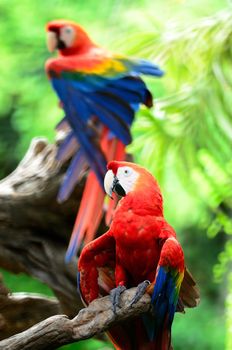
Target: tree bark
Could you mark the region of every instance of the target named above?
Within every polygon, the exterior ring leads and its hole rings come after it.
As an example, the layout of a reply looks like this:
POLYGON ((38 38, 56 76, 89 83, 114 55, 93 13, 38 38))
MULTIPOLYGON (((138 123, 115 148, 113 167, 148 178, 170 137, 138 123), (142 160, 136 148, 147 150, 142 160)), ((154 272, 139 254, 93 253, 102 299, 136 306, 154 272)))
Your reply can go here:
POLYGON ((62 204, 57 203, 56 196, 67 165, 62 166, 56 161, 55 157, 57 146, 49 143, 44 139, 33 139, 27 153, 14 172, 0 182, 0 266, 14 273, 24 272, 38 279, 49 286, 54 292, 61 304, 62 312, 72 317, 76 314, 82 305, 77 294, 76 285, 76 263, 75 259, 68 265, 64 263, 65 253, 75 217, 81 197, 84 181, 78 186, 69 200, 62 204))
MULTIPOLYGON (((76 276, 77 271, 75 258, 67 265, 64 261, 65 254, 77 211, 79 206, 85 181, 85 177, 78 185, 71 196, 66 202, 59 204, 56 199, 58 190, 67 168, 68 162, 61 166, 56 159, 57 145, 48 143, 45 138, 37 138, 32 140, 31 144, 25 156, 14 172, 0 182, 0 267, 17 274, 23 272, 36 278, 50 287, 59 300, 62 312, 70 317, 74 317, 83 305, 77 293, 76 276)), ((100 234, 105 229, 103 224, 99 229, 100 234)))
POLYGON ((63 345, 92 337, 105 331, 115 324, 122 321, 138 315, 145 312, 149 311, 150 307, 150 296, 146 293, 132 308, 129 304, 135 294, 136 288, 133 288, 123 293, 118 310, 116 316, 112 310, 112 305, 109 296, 99 299, 94 300, 87 308, 81 310, 77 316, 70 321, 67 316, 63 315, 54 316, 47 319, 21 333, 0 342, 0 350, 51 350, 63 345))
POLYGON ((38 294, 26 293, 10 293, 9 291, 4 285, 1 279, 1 274, 0 277, 0 340, 9 337, 14 334, 21 332, 35 324, 43 320, 48 317, 61 313, 61 309, 58 300, 55 298, 49 298, 42 296, 38 294))

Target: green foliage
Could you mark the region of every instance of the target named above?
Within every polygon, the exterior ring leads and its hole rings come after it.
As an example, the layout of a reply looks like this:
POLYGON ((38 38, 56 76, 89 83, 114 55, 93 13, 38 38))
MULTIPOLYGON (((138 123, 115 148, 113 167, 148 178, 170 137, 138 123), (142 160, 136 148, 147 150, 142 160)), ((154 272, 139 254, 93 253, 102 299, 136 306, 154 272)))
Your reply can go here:
POLYGON ((79 342, 76 344, 72 344, 64 346, 59 348, 59 350, 109 350, 114 349, 114 348, 111 343, 107 342, 100 341, 93 339, 91 340, 87 340, 79 342))
POLYGON ((226 320, 227 322, 226 326, 228 331, 227 332, 226 345, 226 349, 229 350, 232 348, 232 310, 232 276, 231 272, 230 272, 228 280, 229 281, 228 288, 229 292, 228 293, 226 302, 227 310, 226 316, 227 316, 226 320))
POLYGON ((231 198, 231 145, 232 141, 231 130, 231 123, 232 113, 230 107, 232 92, 232 71, 230 67, 231 55, 231 29, 232 17, 230 12, 225 11, 212 18, 208 18, 184 31, 175 30, 169 35, 165 33, 160 37, 160 42, 155 41, 151 46, 149 34, 146 44, 144 35, 142 53, 146 47, 148 58, 153 52, 158 51, 162 64, 167 72, 166 76, 163 80, 166 97, 158 100, 153 111, 142 110, 134 126, 135 141, 130 149, 136 154, 138 159, 151 169, 160 179, 171 161, 183 181, 187 178, 205 188, 202 197, 210 198, 212 206, 216 206, 226 198, 231 198), (152 155, 156 161, 152 161, 152 155))
POLYGON ((0 273, 3 277, 3 280, 7 287, 12 292, 23 292, 32 293, 34 292, 49 296, 54 296, 54 295, 51 289, 46 285, 42 283, 38 280, 27 275, 22 273, 15 275, 6 271, 2 269, 0 269, 0 273))
MULTIPOLYGON (((164 81, 166 97, 159 99, 153 111, 142 110, 133 127, 135 139, 130 149, 137 156, 136 160, 150 169, 162 181, 170 168, 174 169, 183 185, 188 188, 190 195, 198 196, 205 205, 205 209, 210 210, 214 218, 208 228, 208 234, 211 238, 221 231, 231 235, 232 229, 230 218, 232 206, 231 153, 232 139, 232 112, 230 107, 232 96, 232 72, 231 65, 232 53, 231 49, 232 19, 231 12, 223 11, 211 18, 206 19, 184 31, 174 30, 171 35, 163 35, 158 43, 151 45, 149 35, 146 42, 144 38, 142 50, 146 49, 148 55, 158 48, 159 54, 166 67, 168 74, 164 81)), ((232 257, 228 244, 224 255, 232 257)))
POLYGON ((196 350, 214 350, 225 349, 225 318, 223 313, 221 309, 217 308, 213 308, 204 300, 196 309, 192 310, 187 310, 186 314, 177 314, 175 317, 175 321, 173 325, 173 346, 175 350, 187 349, 196 350))
MULTIPOLYGON (((174 171, 183 188, 188 190, 190 197, 195 196, 201 203, 201 207, 198 211, 198 226, 205 227, 210 238, 223 233, 228 235, 224 251, 219 254, 218 262, 214 268, 215 276, 217 281, 222 281, 223 275, 227 272, 232 259, 232 244, 231 240, 232 228, 231 222, 232 204, 232 163, 231 159, 232 141, 232 112, 231 108, 232 92, 232 69, 231 65, 232 57, 232 15, 231 11, 225 10, 212 17, 207 18, 183 31, 176 28, 171 33, 164 33, 160 38, 156 31, 154 33, 155 41, 151 42, 151 35, 144 36, 141 50, 149 56, 153 55, 154 50, 158 51, 161 62, 166 66, 167 78, 163 80, 165 93, 165 97, 158 100, 153 111, 141 110, 133 129, 135 139, 129 150, 136 155, 136 160, 147 167, 155 174, 166 189, 169 182, 173 183, 169 173, 174 171), (203 210, 209 218, 204 222, 200 221, 203 210)), ((228 324, 231 324, 231 306, 227 313, 228 324)), ((231 335, 231 328, 228 326, 228 339, 231 335)), ((229 291, 228 304, 231 297, 231 291, 229 291)), ((205 348, 202 342, 200 348, 205 348)), ((181 200, 181 191, 178 196, 181 200)), ((136 43, 136 48, 140 46, 136 43)))

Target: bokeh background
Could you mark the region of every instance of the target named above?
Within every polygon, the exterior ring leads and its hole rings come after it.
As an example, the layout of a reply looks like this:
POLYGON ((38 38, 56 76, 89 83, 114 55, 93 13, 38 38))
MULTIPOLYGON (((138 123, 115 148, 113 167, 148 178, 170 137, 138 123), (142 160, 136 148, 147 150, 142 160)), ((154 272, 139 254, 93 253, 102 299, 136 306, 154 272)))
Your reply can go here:
MULTIPOLYGON (((160 64, 167 74, 160 80, 146 80, 155 96, 155 107, 150 111, 141 109, 133 126, 133 143, 129 148, 137 162, 149 168, 157 178, 164 194, 166 217, 175 228, 184 248, 187 264, 199 283, 201 294, 201 303, 197 309, 187 310, 186 315, 176 315, 173 330, 173 341, 175 350, 209 350, 232 349, 232 275, 230 270, 232 257, 232 156, 232 7, 229 1, 221 0, 84 0, 0 0, 0 178, 4 177, 14 169, 34 136, 47 136, 52 143, 54 136, 54 127, 63 114, 57 105, 57 99, 50 86, 44 73, 44 62, 49 56, 46 48, 44 27, 47 21, 59 18, 73 19, 83 25, 96 42, 114 51, 137 57, 148 58, 160 64)), ((1 269, 6 284, 13 291, 40 292, 52 296, 48 287, 25 275, 14 276, 1 269)), ((95 340, 90 340, 67 346, 62 349, 110 349, 111 345, 95 340)))

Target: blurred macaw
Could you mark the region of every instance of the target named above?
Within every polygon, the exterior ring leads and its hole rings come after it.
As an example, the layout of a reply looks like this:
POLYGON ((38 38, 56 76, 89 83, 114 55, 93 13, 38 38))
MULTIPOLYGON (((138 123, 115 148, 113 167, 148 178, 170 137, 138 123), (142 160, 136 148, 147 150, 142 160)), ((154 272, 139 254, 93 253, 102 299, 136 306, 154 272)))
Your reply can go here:
MULTIPOLYGON (((66 116, 57 126, 57 130, 65 130, 66 136, 58 151, 57 158, 62 163, 72 157, 71 162, 58 195, 58 200, 61 202, 67 199, 88 166, 91 168, 86 183, 81 203, 66 256, 66 260, 70 260, 83 240, 87 243, 93 239, 103 214, 104 200, 103 182, 107 161, 114 160, 125 160, 125 146, 131 142, 130 126, 141 103, 151 108, 152 104, 152 95, 139 75, 143 74, 160 77, 164 74, 157 66, 148 61, 143 60, 129 59, 123 56, 113 54, 95 44, 84 30, 76 23, 64 20, 58 20, 47 23, 47 43, 49 51, 59 50, 59 56, 48 60, 45 67, 50 81, 60 100, 66 116)), ((108 208, 106 222, 109 223, 114 206, 112 203, 108 208)))
POLYGON ((192 277, 185 267, 184 256, 181 246, 177 239, 174 229, 168 224, 163 215, 163 200, 158 184, 152 175, 142 167, 132 163, 112 161, 108 166, 108 171, 105 177, 105 190, 111 197, 113 192, 122 197, 114 213, 113 219, 109 229, 106 233, 86 245, 83 249, 78 262, 79 278, 79 289, 84 302, 88 304, 96 298, 110 293, 114 312, 116 312, 120 302, 120 296, 126 288, 138 286, 134 298, 130 301, 133 306, 146 291, 151 295, 153 314, 146 314, 112 328, 109 332, 110 338, 118 350, 167 350, 172 349, 171 342, 171 328, 175 311, 183 312, 185 307, 195 307, 199 300, 199 294, 194 281, 192 277))

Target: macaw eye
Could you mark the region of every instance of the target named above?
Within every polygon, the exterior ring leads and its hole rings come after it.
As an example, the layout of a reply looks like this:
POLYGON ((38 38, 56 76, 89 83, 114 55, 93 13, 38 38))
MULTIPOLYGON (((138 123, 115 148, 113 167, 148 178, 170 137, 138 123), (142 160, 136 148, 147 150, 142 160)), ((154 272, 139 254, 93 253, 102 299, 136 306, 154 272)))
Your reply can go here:
POLYGON ((65 33, 67 34, 71 34, 73 32, 72 28, 65 28, 65 33))
POLYGON ((125 168, 124 171, 124 175, 127 177, 131 175, 132 173, 132 169, 128 168, 125 168))
POLYGON ((72 46, 75 40, 76 36, 75 32, 73 27, 69 26, 64 26, 66 27, 62 27, 60 31, 59 39, 64 42, 65 48, 73 47, 72 46))

